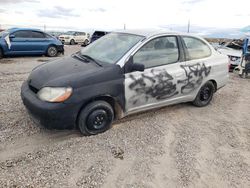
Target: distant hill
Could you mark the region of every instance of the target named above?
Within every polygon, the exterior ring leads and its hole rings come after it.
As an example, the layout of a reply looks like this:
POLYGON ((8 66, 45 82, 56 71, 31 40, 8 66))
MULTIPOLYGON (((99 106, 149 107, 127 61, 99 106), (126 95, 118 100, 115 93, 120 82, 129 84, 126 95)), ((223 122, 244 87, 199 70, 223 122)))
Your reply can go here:
MULTIPOLYGON (((222 38, 235 39, 244 37, 246 35, 238 28, 227 28, 223 29, 219 28, 212 28, 208 27, 192 26, 191 24, 190 29, 190 33, 195 33, 203 37, 208 38, 222 38)), ((172 25, 168 25, 166 26, 160 26, 161 28, 165 28, 176 31, 183 32, 187 32, 187 26, 172 25)))

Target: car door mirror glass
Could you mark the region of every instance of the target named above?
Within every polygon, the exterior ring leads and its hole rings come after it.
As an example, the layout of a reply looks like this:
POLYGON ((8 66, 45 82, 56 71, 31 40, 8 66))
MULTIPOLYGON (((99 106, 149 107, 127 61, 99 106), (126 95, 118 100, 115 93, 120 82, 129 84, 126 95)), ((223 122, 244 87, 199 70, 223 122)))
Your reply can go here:
POLYGON ((132 67, 132 71, 138 71, 143 72, 145 70, 145 66, 143 64, 137 63, 133 63, 132 67))

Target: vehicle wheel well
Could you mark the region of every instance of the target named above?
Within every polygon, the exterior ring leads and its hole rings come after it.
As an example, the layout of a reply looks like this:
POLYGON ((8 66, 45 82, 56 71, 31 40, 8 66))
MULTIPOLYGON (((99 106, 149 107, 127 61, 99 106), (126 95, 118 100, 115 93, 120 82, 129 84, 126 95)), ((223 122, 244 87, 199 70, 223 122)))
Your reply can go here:
POLYGON ((48 47, 48 48, 53 46, 54 47, 58 48, 57 47, 55 44, 50 44, 48 47))
POLYGON ((215 88, 215 93, 217 90, 217 82, 214 80, 208 80, 212 82, 215 88))
POLYGON ((100 96, 96 97, 83 104, 78 113, 76 120, 77 122, 80 113, 85 106, 94 101, 99 101, 97 100, 104 101, 110 104, 113 109, 114 113, 114 120, 119 119, 122 117, 123 117, 123 111, 120 105, 113 97, 109 96, 100 96))

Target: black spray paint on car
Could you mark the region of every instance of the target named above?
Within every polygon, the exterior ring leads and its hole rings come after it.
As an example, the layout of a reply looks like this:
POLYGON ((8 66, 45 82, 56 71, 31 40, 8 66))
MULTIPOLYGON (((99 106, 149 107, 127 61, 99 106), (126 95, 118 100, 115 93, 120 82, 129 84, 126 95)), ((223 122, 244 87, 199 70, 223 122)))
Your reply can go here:
POLYGON ((186 94, 187 94, 193 91, 199 87, 202 83, 205 76, 206 77, 210 74, 211 68, 211 66, 207 67, 206 67, 205 63, 197 63, 193 65, 181 65, 181 68, 183 68, 185 72, 186 78, 186 79, 176 81, 179 83, 184 84, 181 88, 181 93, 186 94))
POLYGON ((153 69, 152 68, 151 73, 152 76, 148 76, 144 74, 141 74, 141 78, 137 79, 135 79, 133 75, 130 75, 130 78, 135 81, 133 82, 129 85, 129 89, 133 90, 135 91, 135 95, 133 95, 129 100, 134 106, 139 100, 143 100, 146 104, 149 98, 154 98, 157 100, 161 100, 169 98, 179 93, 176 90, 176 84, 173 84, 172 79, 173 81, 173 77, 165 70, 155 71, 157 70, 153 69), (146 84, 146 82, 148 82, 151 84, 146 84))
POLYGON ((201 63, 197 63, 192 65, 179 65, 185 73, 185 79, 181 80, 177 80, 177 84, 182 84, 180 91, 178 91, 175 83, 173 83, 173 75, 171 75, 165 70, 151 69, 151 73, 150 76, 142 73, 139 79, 136 79, 132 74, 128 76, 134 81, 129 85, 129 89, 135 92, 133 96, 128 99, 128 102, 132 104, 132 105, 136 105, 140 102, 147 103, 150 98, 154 98, 158 101, 173 97, 179 93, 188 94, 196 89, 202 85, 203 79, 209 75, 211 70, 211 66, 207 67, 202 61, 201 63))

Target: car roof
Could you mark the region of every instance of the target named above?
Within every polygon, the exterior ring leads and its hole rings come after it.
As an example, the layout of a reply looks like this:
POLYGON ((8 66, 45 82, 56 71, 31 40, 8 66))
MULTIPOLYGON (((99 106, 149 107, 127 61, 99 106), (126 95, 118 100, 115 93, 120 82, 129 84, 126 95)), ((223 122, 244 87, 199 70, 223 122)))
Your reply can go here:
POLYGON ((173 32, 169 30, 163 29, 134 29, 130 30, 131 29, 127 30, 117 30, 113 32, 124 33, 138 35, 142 36, 147 37, 147 38, 155 35, 164 34, 176 34, 176 32, 173 32))
POLYGON ((133 30, 116 30, 112 32, 123 33, 138 35, 143 36, 147 38, 158 35, 164 35, 162 34, 171 35, 178 35, 191 36, 199 38, 201 38, 196 35, 194 35, 189 33, 185 33, 177 32, 166 29, 137 29, 133 30))
POLYGON ((17 31, 21 30, 32 31, 36 31, 43 32, 39 29, 27 28, 10 28, 9 31, 17 31))

